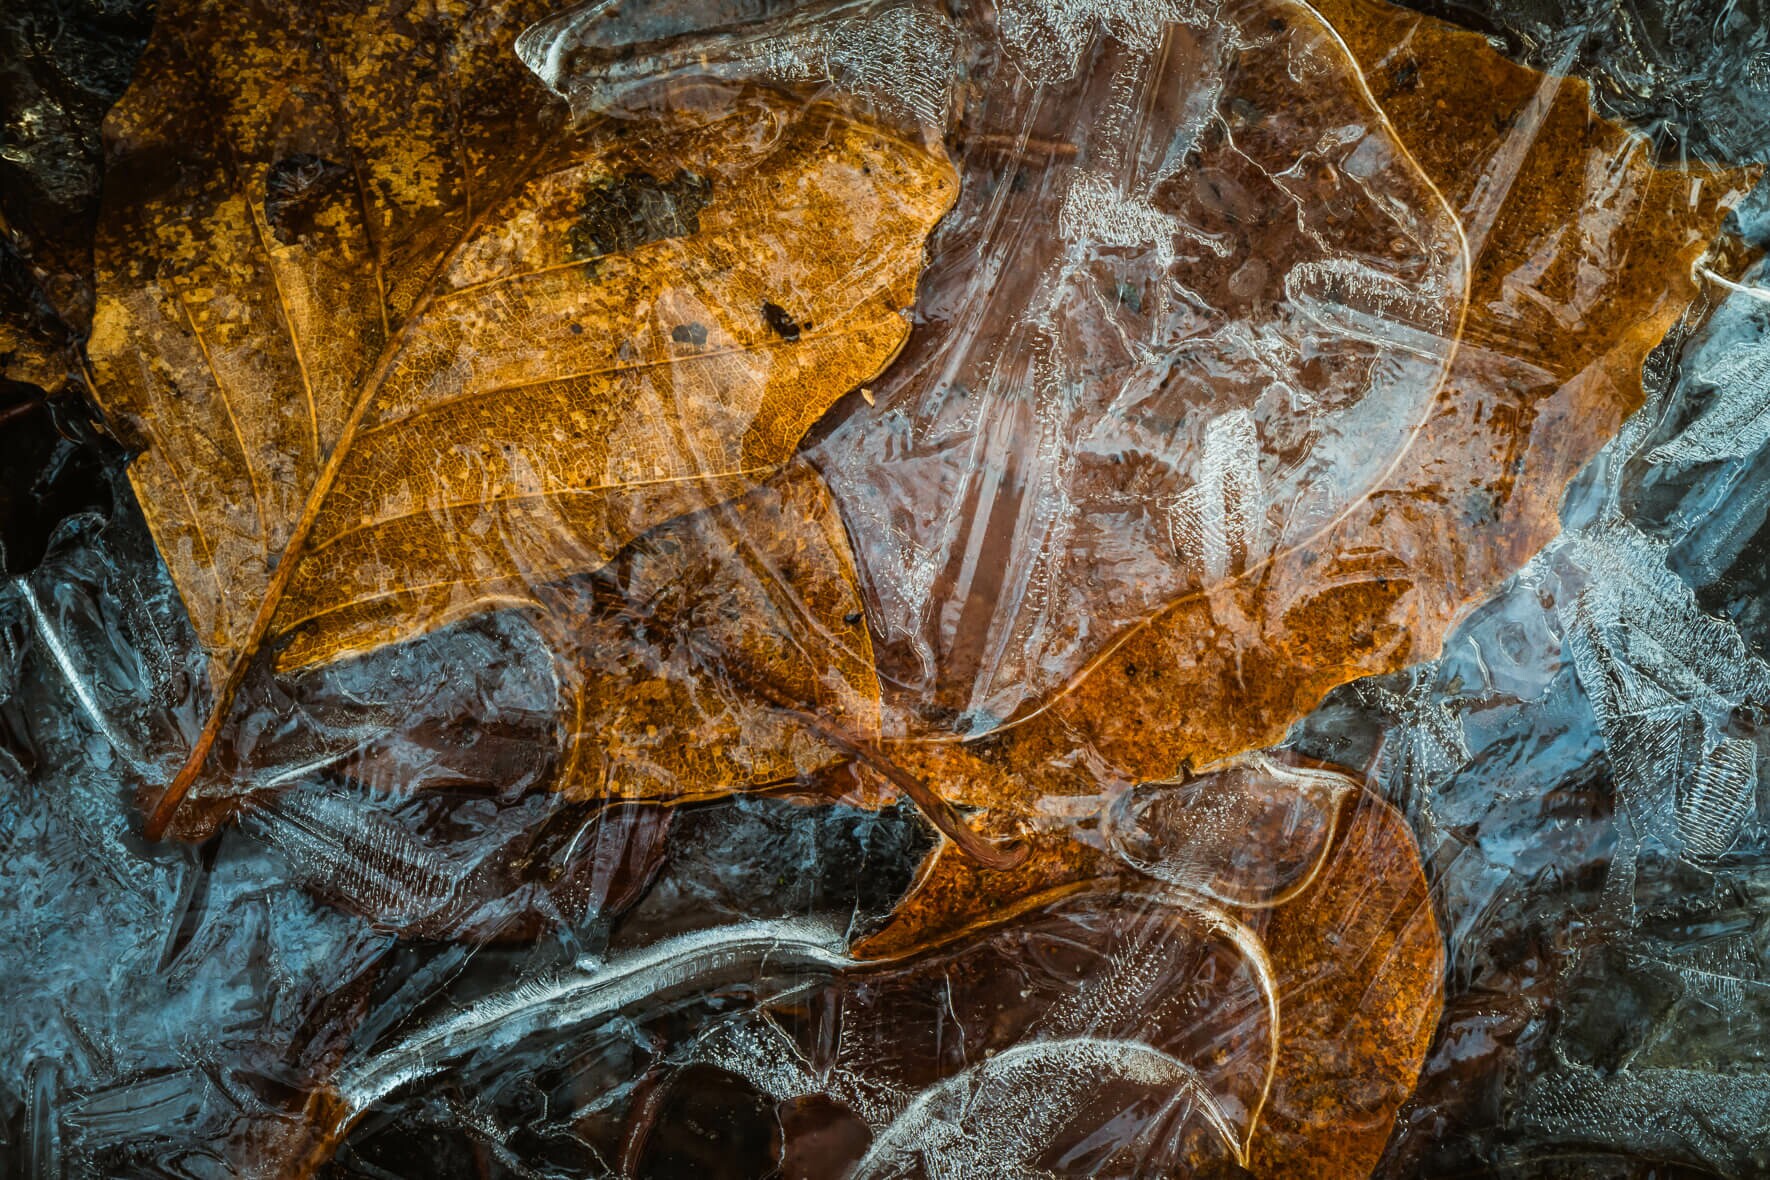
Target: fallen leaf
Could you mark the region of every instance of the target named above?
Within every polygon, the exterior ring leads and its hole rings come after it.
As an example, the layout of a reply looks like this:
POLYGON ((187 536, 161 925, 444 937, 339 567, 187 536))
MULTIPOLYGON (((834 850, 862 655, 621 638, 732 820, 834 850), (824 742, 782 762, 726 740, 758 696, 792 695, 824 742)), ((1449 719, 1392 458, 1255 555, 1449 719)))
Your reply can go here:
MULTIPOLYGON (((601 570, 526 590, 526 606, 296 675, 255 675, 242 688, 238 704, 253 720, 223 741, 215 759, 227 772, 227 789, 193 795, 169 831, 187 841, 205 839, 244 802, 250 822, 274 838, 280 815, 295 807, 293 840, 307 856, 338 861, 325 875, 348 874, 350 809, 277 800, 303 779, 328 777, 367 787, 378 802, 360 820, 386 828, 389 845, 427 844, 411 855, 426 897, 358 902, 382 914, 416 907, 430 929, 460 908, 456 879, 471 871, 475 896, 491 896, 484 879, 501 849, 524 841, 519 812, 558 828, 559 796, 581 806, 626 802, 673 805, 794 783, 877 743, 879 692, 855 571, 833 502, 814 469, 794 463, 737 499, 660 524, 631 543, 601 570), (424 831, 452 826, 467 850, 429 847, 424 831), (435 793, 483 797, 478 820, 467 803, 422 802, 435 793), (524 793, 544 783, 553 799, 524 800, 524 793)), ((891 798, 875 778, 873 790, 850 800, 877 807, 891 798)))
POLYGON ((943 857, 887 926, 853 948, 857 957, 897 958, 931 942, 944 945, 1058 896, 1097 894, 1106 889, 1149 889, 1152 877, 1245 926, 1250 941, 1268 961, 1279 1025, 1271 1087, 1244 1163, 1258 1177, 1356 1178, 1370 1175, 1400 1105, 1412 1091, 1441 1010, 1444 950, 1412 831, 1396 811, 1337 773, 1254 758, 1175 784, 1147 784, 1119 801, 1115 816, 1079 836, 1057 826, 1032 839, 1033 856, 1014 873, 986 873, 962 858, 943 857))
POLYGON ((1392 44, 1410 27, 1421 58, 1421 89, 1436 97, 1391 114, 1401 135, 1458 210, 1473 249, 1473 283, 1458 352, 1422 430, 1384 479, 1323 534, 1211 592, 1181 600, 1118 641, 1027 726, 1001 735, 1014 763, 1048 764, 1034 750, 1089 748, 1128 779, 1161 777, 1186 760, 1201 763, 1280 740, 1286 726, 1337 684, 1431 657, 1456 614, 1518 568, 1557 531, 1561 488, 1641 401, 1640 363, 1696 295, 1690 272, 1746 183, 1742 174, 1653 167, 1647 143, 1593 116, 1581 82, 1540 77, 1503 61, 1480 37, 1373 5, 1357 9, 1375 21, 1366 52, 1392 44))
POLYGON ((1425 417, 1454 347, 1467 268, 1454 215, 1363 91, 1354 62, 1306 5, 1254 0, 1195 13, 1151 3, 1147 23, 1083 18, 1036 52, 1009 24, 1037 18, 1039 4, 1008 4, 1002 26, 968 26, 970 97, 953 140, 965 182, 959 205, 936 233, 917 311, 928 322, 872 389, 875 409, 853 401, 809 451, 842 505, 869 594, 891 696, 887 733, 978 736, 1035 707, 1165 602, 1257 572, 1277 555, 1308 542, 1381 482, 1425 417))
POLYGON ((1281 1032, 1274 1083, 1253 1142, 1249 1169, 1255 1176, 1303 1180, 1364 1180, 1376 1166, 1402 1103, 1412 1094, 1442 1010, 1446 952, 1411 828, 1395 808, 1359 791, 1342 797, 1338 838, 1323 860, 1320 874, 1295 899, 1247 919, 1268 954, 1278 994, 1281 1032))
MULTIPOLYGON (((887 702, 898 729, 948 730, 948 736, 887 741, 889 756, 1000 834, 1022 829, 1051 847, 1022 881, 975 882, 964 865, 929 865, 919 888, 964 896, 975 886, 1000 905, 1019 891, 1050 885, 1049 862, 1074 860, 1060 875, 1083 877, 1091 854, 1077 823, 1128 787, 1273 744, 1333 686, 1430 657, 1457 614, 1521 565, 1557 531, 1561 488, 1641 400, 1640 361, 1695 296, 1691 271, 1749 179, 1741 173, 1655 167, 1647 143, 1593 116, 1582 85, 1508 64, 1480 38, 1398 10, 1347 0, 1328 7, 1372 77, 1396 76, 1374 90, 1401 142, 1454 209, 1472 250, 1471 293, 1456 352, 1406 446, 1386 452, 1387 467, 1312 531, 1163 605, 1150 591, 1176 584, 1166 576, 1117 578, 1110 566, 1078 566, 1073 588, 1053 579, 1040 586, 1041 603, 1071 595, 1061 617, 1095 627, 1125 616, 1086 604, 1142 599, 1143 618, 1096 636, 1091 656, 1062 686, 979 738, 950 740, 979 722, 978 711, 918 712, 914 701, 887 702)), ((949 504, 963 498, 947 482, 954 467, 939 420, 954 405, 950 389, 934 384, 956 349, 985 353, 994 341, 973 319, 956 315, 886 377, 910 438, 928 438, 913 479, 895 484, 906 507, 938 487, 949 504)), ((863 569, 878 594, 879 508, 856 508, 837 455, 831 482, 856 528, 863 569)), ((924 298, 944 307, 977 278, 935 254, 924 298)), ((1008 645, 978 665, 960 649, 953 683, 965 686, 996 666, 1027 667, 1026 650, 1008 645)), ((966 919, 951 899, 913 911, 934 925, 913 935, 932 938, 966 919)), ((995 609, 975 585, 940 617, 948 625, 995 609)), ((1032 547, 1028 561, 1043 561, 1044 533, 1002 536, 986 529, 977 543, 1032 547)), ((1175 568, 1152 542, 1119 559, 1127 569, 1175 568)), ((966 502, 964 517, 985 523, 1007 509, 966 502)), ((1088 396, 1122 400, 1128 387, 1112 384, 1088 396)), ((1144 486, 1130 473, 1112 477, 1127 494, 1144 486)), ((1093 527, 1053 516, 1051 529, 1093 527)), ((1219 479, 1225 503, 1244 493, 1219 479)), ((1343 44, 1322 25, 1314 29, 1331 47, 1343 44)), ((1266 464, 1266 441, 1245 462, 1266 464)), ((954 644, 980 632, 958 626, 954 644)))
POLYGON ((902 346, 926 233, 951 203, 957 183, 943 155, 822 105, 758 90, 704 87, 653 118, 600 120, 576 131, 509 49, 516 32, 545 9, 537 2, 457 13, 389 7, 187 0, 162 9, 133 85, 109 118, 107 192, 98 241, 99 304, 89 351, 106 416, 142 449, 129 474, 212 665, 218 700, 186 765, 149 820, 157 834, 204 763, 247 670, 262 651, 287 671, 373 648, 511 600, 533 584, 598 567, 648 526, 739 493, 781 463, 831 401, 876 373, 902 346))

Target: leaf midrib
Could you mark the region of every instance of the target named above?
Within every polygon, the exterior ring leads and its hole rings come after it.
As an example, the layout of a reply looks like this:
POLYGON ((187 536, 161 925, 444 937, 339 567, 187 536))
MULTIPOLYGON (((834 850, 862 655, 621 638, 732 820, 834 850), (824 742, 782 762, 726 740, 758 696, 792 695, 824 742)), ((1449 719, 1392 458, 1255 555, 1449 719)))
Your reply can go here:
MULTIPOLYGON (((394 361, 435 300, 443 276, 482 227, 489 210, 497 208, 532 174, 549 147, 546 137, 513 173, 514 182, 465 221, 457 238, 437 258, 425 280, 420 298, 394 331, 386 336, 375 366, 361 385, 350 412, 304 502, 303 510, 281 551, 274 554, 275 569, 251 624, 241 639, 203 727, 182 767, 156 803, 143 832, 149 840, 159 840, 207 760, 246 673, 268 633, 296 569, 300 566, 307 540, 334 485, 367 411, 385 387, 394 361)), ((370 219, 365 217, 364 234, 371 239, 371 255, 379 288, 385 289, 380 259, 370 228, 370 219)), ((346 133, 345 148, 355 172, 358 162, 355 146, 346 133)), ((251 198, 236 168, 233 178, 249 206, 251 198)), ((293 341, 294 327, 285 320, 285 327, 293 341)), ((328 85, 328 92, 336 98, 336 87, 328 85)))

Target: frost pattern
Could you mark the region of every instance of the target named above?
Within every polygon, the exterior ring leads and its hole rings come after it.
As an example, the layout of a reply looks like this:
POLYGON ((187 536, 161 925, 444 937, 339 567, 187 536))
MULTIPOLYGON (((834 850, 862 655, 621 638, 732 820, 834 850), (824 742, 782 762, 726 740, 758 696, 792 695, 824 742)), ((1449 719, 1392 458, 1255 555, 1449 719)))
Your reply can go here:
POLYGON ((1743 739, 1727 738, 1702 757, 1689 779, 1680 788, 1676 809, 1678 826, 1687 854, 1699 864, 1711 863, 1731 849, 1755 803, 1757 785, 1756 744, 1743 739))
POLYGON ((1653 463, 1698 463, 1751 456, 1770 441, 1770 343, 1754 342, 1740 346, 1724 359, 1698 374, 1698 379, 1714 388, 1714 397, 1699 415, 1674 439, 1652 450, 1647 457, 1653 463))
POLYGON ((1181 0, 1012 0, 1001 7, 1002 37, 1015 56, 1016 63, 1033 82, 1056 83, 1075 76, 1081 56, 1098 26, 1133 49, 1149 53, 1158 47, 1165 28, 1172 23, 1200 21, 1206 8, 1181 0))
POLYGON ((1284 283, 1287 296, 1312 319, 1333 332, 1384 347, 1398 347, 1430 360, 1442 353, 1442 338, 1453 327, 1442 302, 1428 298, 1401 280, 1366 263, 1350 259, 1332 258, 1298 262, 1286 275, 1284 283))
POLYGON ((1175 1109, 1195 1108, 1221 1137, 1227 1156, 1243 1159, 1226 1115, 1191 1067, 1171 1055, 1138 1042, 1074 1036, 1019 1045, 975 1065, 920 1094, 908 1109, 879 1135, 853 1174, 857 1177, 938 1176, 948 1180, 1038 1180, 1052 1173, 1035 1165, 1045 1149, 1102 1086, 1116 1080, 1170 1092, 1163 1107, 1152 1113, 1150 1123, 1158 1125, 1175 1109))
POLYGON ((950 79, 958 47, 957 35, 951 24, 936 13, 905 4, 866 18, 842 19, 761 41, 755 50, 761 75, 782 83, 819 82, 829 83, 933 127, 944 124, 950 79))
MULTIPOLYGON (((1673 844, 1692 862, 1710 862, 1731 847, 1756 800, 1755 744, 1731 739, 1724 731, 1734 711, 1749 702, 1770 701, 1770 667, 1749 652, 1735 624, 1702 612, 1689 586, 1667 566, 1667 547, 1623 521, 1593 527, 1566 539, 1561 553, 1579 569, 1585 582, 1563 608, 1569 651, 1581 685, 1590 696, 1635 838, 1654 836, 1673 844)), ((1618 886, 1633 871, 1632 850, 1623 849, 1617 855, 1618 886)))
POLYGON ((1177 497, 1170 510, 1170 533, 1176 550, 1198 562, 1208 578, 1220 579, 1230 571, 1232 559, 1254 553, 1260 544, 1265 507, 1256 422, 1248 409, 1234 409, 1214 417, 1205 427, 1193 486, 1177 497))
POLYGON ((1153 247, 1158 265, 1165 269, 1175 261, 1173 240, 1185 230, 1178 218, 1157 208, 1145 195, 1121 193, 1110 176, 1098 171, 1084 171, 1077 174, 1067 193, 1059 215, 1059 231, 1067 241, 1107 247, 1153 247))
POLYGON ((1748 936, 1732 936, 1697 945, 1689 951, 1657 957, 1638 953, 1630 956, 1632 964, 1639 969, 1658 969, 1673 975, 1683 986, 1685 994, 1728 1016, 1742 1014, 1748 992, 1762 992, 1766 985, 1757 978, 1758 961, 1755 947, 1748 936))
POLYGON ((1759 1162, 1770 1156, 1770 1074, 1723 1074, 1697 1069, 1664 1068, 1602 1072, 1568 1064, 1556 1075, 1541 1080, 1530 1088, 1514 1121, 1515 1127, 1562 1139, 1610 1142, 1657 1155, 1670 1149, 1690 1158, 1714 1161, 1729 1167, 1732 1175, 1757 1174, 1759 1162))
POLYGON ((1438 660, 1421 665, 1407 673, 1405 691, 1399 692, 1377 682, 1359 685, 1360 695, 1391 718, 1395 728, 1384 740, 1382 768, 1386 779, 1404 783, 1410 797, 1428 789, 1431 783, 1445 779, 1468 763, 1471 755, 1461 717, 1437 692, 1438 660))
POLYGON ((439 852, 378 815, 364 815, 361 808, 318 791, 295 791, 267 801, 243 820, 250 830, 284 854, 299 880, 360 901, 365 907, 396 921, 412 921, 444 911, 455 898, 455 884, 445 876, 439 852))

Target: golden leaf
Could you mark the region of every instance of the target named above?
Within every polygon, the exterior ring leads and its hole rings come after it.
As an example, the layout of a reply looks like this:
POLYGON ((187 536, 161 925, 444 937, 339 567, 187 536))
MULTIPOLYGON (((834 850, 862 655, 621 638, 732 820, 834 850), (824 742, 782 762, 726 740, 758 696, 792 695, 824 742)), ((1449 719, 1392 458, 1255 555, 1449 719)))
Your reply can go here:
POLYGON ((1291 900, 1249 920, 1261 937, 1277 987, 1281 1029, 1274 1082, 1254 1140, 1249 1169, 1255 1176, 1303 1180, 1359 1180, 1372 1174, 1402 1104, 1412 1094, 1442 1009, 1445 950, 1412 831, 1398 811, 1370 795, 1355 791, 1342 799, 1336 839, 1309 887, 1291 900))
MULTIPOLYGON (((286 767, 332 765, 349 778, 400 796, 416 783, 514 790, 544 773, 554 792, 578 803, 684 803, 788 784, 855 756, 877 760, 880 692, 857 577, 835 504, 814 468, 794 461, 752 490, 730 501, 670 520, 642 534, 598 571, 529 589, 521 613, 546 642, 554 666, 557 752, 550 760, 537 749, 545 734, 537 727, 521 737, 469 742, 490 752, 508 748, 538 757, 459 766, 426 735, 430 723, 415 714, 363 744, 361 680, 399 681, 373 673, 378 661, 417 659, 430 675, 446 674, 433 648, 390 647, 366 656, 370 669, 319 667, 291 676, 250 678, 237 699, 243 709, 287 710, 285 693, 298 692, 306 721, 244 751, 222 738, 214 762, 229 774, 229 792, 191 796, 168 831, 182 841, 206 840, 244 801, 275 815, 286 767)), ((396 682, 372 712, 419 705, 396 682)), ((879 806, 890 794, 874 790, 864 802, 879 806)))
POLYGON ((143 449, 129 474, 214 670, 219 698, 192 755, 148 824, 157 833, 202 765, 249 663, 270 648, 285 671, 369 649, 526 595, 529 585, 599 566, 646 527, 741 492, 779 464, 830 402, 879 371, 903 344, 925 235, 953 200, 957 182, 943 154, 819 105, 760 91, 704 87, 652 120, 607 120, 573 131, 509 49, 512 38, 544 9, 536 3, 470 7, 184 1, 163 8, 135 81, 106 126, 113 148, 97 251, 99 302, 89 349, 105 414, 143 449))
MULTIPOLYGON (((1541 75, 1504 61, 1481 37, 1367 0, 1335 0, 1326 9, 1361 65, 1367 64, 1389 125, 1454 210, 1470 245, 1471 291, 1456 349, 1418 430, 1382 476, 1319 532, 1175 599, 1113 636, 1055 694, 989 733, 967 742, 918 738, 886 743, 892 757, 955 803, 983 809, 986 828, 1052 846, 1021 870, 1026 880, 955 883, 969 868, 931 864, 901 915, 919 938, 938 936, 968 920, 953 898, 979 888, 999 906, 1026 889, 1049 887, 1051 862, 1070 859, 1066 880, 1084 875, 1091 855, 1081 824, 1118 791, 1273 744, 1332 687, 1433 656, 1451 623, 1555 535, 1563 486, 1642 400, 1639 365, 1696 294, 1691 272, 1750 178, 1741 172, 1655 166, 1647 142, 1593 115, 1582 83, 1541 75), (1398 43, 1410 46, 1407 60, 1387 54, 1398 43)), ((914 356, 892 371, 923 377, 914 356)), ((939 348, 931 333, 916 348, 939 348)))

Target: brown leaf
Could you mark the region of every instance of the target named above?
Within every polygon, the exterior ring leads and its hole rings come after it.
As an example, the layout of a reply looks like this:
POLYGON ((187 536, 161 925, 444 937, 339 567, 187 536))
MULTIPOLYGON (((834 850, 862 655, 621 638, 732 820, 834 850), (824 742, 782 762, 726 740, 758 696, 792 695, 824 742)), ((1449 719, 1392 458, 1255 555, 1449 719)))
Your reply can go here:
MULTIPOLYGON (((1114 798, 1045 799, 1030 816, 1006 804, 984 812, 973 821, 985 836, 1022 839, 1032 851, 1012 872, 993 871, 943 845, 937 846, 888 923, 855 946, 861 957, 893 957, 1025 907, 1031 898, 1082 890, 1101 879, 1158 880, 1217 905, 1268 909, 1308 887, 1322 868, 1338 831, 1345 798, 1357 790, 1350 779, 1335 771, 1294 766, 1256 754, 1230 761, 1182 781, 1145 784, 1114 798)), ((989 771, 987 764, 966 758, 964 746, 937 746, 947 767, 959 765, 966 780, 989 771)), ((911 760, 940 787, 937 768, 911 760)))
POLYGON ((1423 420, 1452 351, 1465 290, 1465 261, 1454 216, 1361 88, 1355 65, 1310 8, 1272 0, 1246 0, 1135 32, 1108 20, 1026 37, 1039 5, 1008 4, 1002 28, 971 28, 973 95, 955 141, 965 182, 959 205, 937 234, 919 308, 928 323, 873 389, 876 409, 851 399, 845 419, 811 451, 843 506, 875 610, 896 717, 888 732, 978 735, 1029 711, 1165 603, 1247 576, 1318 534, 1380 482, 1423 420))
POLYGON ((1445 950, 1412 833, 1403 817, 1387 804, 1361 792, 1343 797, 1338 837, 1325 858, 1319 876, 1293 900, 1248 921, 1260 934, 1278 990, 1281 1032, 1275 1081, 1252 1146, 1250 1169, 1257 1177, 1355 1180, 1371 1175, 1403 1101, 1412 1093, 1442 1009, 1445 950))
POLYGON ((527 981, 448 1016, 445 1028, 421 1022, 400 1039, 345 1063, 335 1088, 318 1088, 264 1167, 278 1176, 311 1175, 351 1133, 391 1076, 422 1088, 440 1075, 494 1103, 511 1072, 510 1035, 572 1036, 560 1081, 586 1100, 560 1106, 580 1113, 572 1130, 603 1159, 624 1161, 623 1174, 657 1174, 695 1148, 677 1120, 708 1116, 708 1098, 726 1108, 725 1128, 768 1144, 772 1110, 722 1102, 720 1090, 742 1099, 742 1088, 699 1085, 713 1067, 771 1088, 789 1127, 813 1130, 791 1114, 811 1095, 825 1098, 823 1113, 849 1125, 819 1146, 809 1134, 786 1145, 804 1176, 846 1176, 855 1149, 876 1153, 862 1175, 916 1175, 921 1146, 944 1148, 980 1175, 1007 1164, 1109 1175, 1191 1175, 1190 1166, 1243 1159, 1271 1084, 1275 1053, 1271 981, 1262 956, 1236 922, 1154 894, 1107 892, 1050 901, 946 945, 891 962, 855 963, 819 940, 835 931, 798 919, 704 930, 621 954, 545 985, 527 981), (652 980, 663 974, 674 1001, 610 1022, 606 1011, 585 1019, 612 981, 652 980), (682 1007, 710 1003, 722 1014, 680 1038, 682 1007), (481 1039, 489 1016, 497 1048, 481 1039), (631 1051, 609 1051, 631 1035, 631 1051), (566 1025, 546 1032, 550 1016, 566 1025))
MULTIPOLYGON (((253 822, 275 839, 288 807, 307 860, 350 858, 333 837, 348 836, 350 806, 277 801, 296 767, 309 776, 319 769, 367 787, 398 814, 362 821, 401 827, 387 836, 392 845, 427 844, 413 858, 434 899, 357 900, 381 915, 416 906, 428 928, 458 919, 460 883, 471 872, 475 897, 490 897, 481 863, 525 841, 520 814, 559 828, 558 800, 519 798, 538 782, 582 806, 622 801, 677 804, 796 782, 877 740, 879 691, 854 568, 835 507, 815 470, 797 462, 733 501, 668 521, 636 539, 602 570, 532 589, 521 615, 491 615, 446 638, 435 635, 299 675, 254 678, 242 689, 241 706, 278 720, 269 735, 242 726, 250 749, 224 742, 216 761, 230 772, 225 792, 193 796, 170 831, 183 840, 205 839, 245 796, 257 808, 253 822), (554 689, 535 684, 542 669, 515 667, 514 636, 537 636, 550 648, 554 689), (425 831, 452 826, 469 849, 432 848, 425 831), (438 791, 483 798, 478 807, 420 802, 438 791)), ((876 806, 890 798, 874 786, 856 801, 876 806)))
POLYGON ((1398 813, 1337 774, 1254 759, 1178 784, 1150 784, 1120 803, 1117 815, 1090 833, 1051 828, 1033 839, 1034 855, 1015 873, 987 873, 958 856, 935 860, 917 894, 897 911, 889 925, 854 948, 860 957, 898 957, 931 942, 941 945, 1043 905, 1053 896, 1094 895, 1111 887, 1147 890, 1151 876, 1240 921, 1268 962, 1280 1022, 1270 1096, 1250 1137, 1249 1169, 1257 1177, 1363 1177, 1374 1167, 1400 1104, 1411 1092, 1441 1008, 1444 951, 1412 833, 1398 813))
POLYGON ((1741 174, 1653 167, 1646 142, 1592 115, 1581 83, 1543 78, 1505 62, 1479 37, 1375 5, 1357 9, 1373 21, 1366 48, 1373 59, 1413 27, 1417 53, 1440 68, 1419 83, 1433 97, 1391 112, 1399 133, 1459 212, 1474 253, 1470 302, 1456 356, 1423 428, 1385 477, 1325 532, 1210 592, 1183 599, 1120 639, 1030 724, 1002 735, 1015 762, 1045 764, 1052 749, 1090 748, 1127 779, 1161 777, 1184 761, 1204 762, 1278 741, 1287 725, 1337 684, 1432 656, 1456 613, 1486 593, 1556 533, 1561 488, 1641 401, 1640 362, 1695 295, 1690 269, 1746 186, 1741 174), (1444 126, 1442 111, 1457 111, 1458 126, 1444 126))
MULTIPOLYGON (((450 930, 478 939, 536 929, 536 914, 576 906, 578 878, 599 871, 576 853, 610 858, 608 803, 684 803, 801 780, 878 737, 878 684, 843 526, 816 470, 794 463, 747 495, 654 527, 595 573, 536 588, 527 617, 549 643, 559 693, 554 721, 520 691, 522 673, 490 671, 511 658, 488 621, 443 652, 432 637, 373 653, 366 668, 324 669, 248 685, 240 701, 285 721, 246 754, 225 747, 231 793, 193 798, 171 830, 182 840, 204 839, 246 799, 249 825, 292 850, 307 876, 388 926, 438 939, 450 930), (290 768, 322 768, 368 790, 368 802, 289 792, 290 768), (418 689, 434 681, 447 688, 431 702, 418 689), (543 799, 526 792, 538 781, 553 788, 543 799), (549 760, 549 728, 560 746, 549 760), (540 864, 533 873, 504 861, 540 864)), ((662 815, 625 825, 628 858, 650 866, 668 824, 662 815)), ((873 790, 863 800, 874 806, 890 797, 873 790)))
POLYGON ((397 6, 187 0, 163 9, 135 82, 106 125, 113 148, 98 254, 100 299, 90 351, 105 412, 143 447, 131 479, 219 680, 219 702, 188 764, 149 825, 157 830, 199 769, 249 663, 270 645, 285 670, 372 648, 509 600, 532 584, 599 566, 651 524, 739 493, 781 462, 832 400, 878 371, 902 347, 925 234, 952 201, 956 181, 943 155, 819 105, 756 90, 701 88, 653 119, 601 121, 574 131, 509 49, 515 33, 543 10, 535 3, 428 12, 397 6))
MULTIPOLYGON (((1130 786, 1272 744, 1333 686, 1431 656, 1452 620, 1555 535, 1560 490, 1641 399, 1639 363, 1695 294, 1690 270, 1747 180, 1740 173, 1655 168, 1645 142, 1593 116, 1582 85, 1509 65, 1481 39, 1391 8, 1344 0, 1326 10, 1346 25, 1353 53, 1393 74, 1393 131, 1453 207, 1473 251, 1469 310, 1441 389, 1424 404, 1416 432, 1318 528, 1210 580, 1162 605, 1179 568, 1154 542, 1103 538, 1082 559, 1055 554, 1049 537, 1092 527, 1082 515, 1025 535, 984 531, 982 560, 961 549, 973 574, 1028 561, 1051 572, 1038 588, 1039 609, 1058 631, 1022 622, 1015 641, 980 663, 973 642, 997 608, 989 585, 935 586, 950 639, 918 639, 952 708, 918 715, 915 701, 895 701, 899 728, 931 728, 978 724, 976 678, 1018 668, 1016 694, 1080 647, 1049 647, 1048 638, 1085 623, 1093 652, 1060 689, 979 739, 888 743, 892 757, 957 803, 986 810, 991 831, 1042 826, 1049 847, 1019 882, 970 880, 963 866, 930 865, 919 889, 950 887, 951 897, 914 911, 934 924, 912 937, 931 937, 959 922, 973 888, 999 906, 1047 879, 1053 860, 1073 880, 1094 856, 1075 822, 1130 786), (1418 57, 1417 93, 1398 57, 1384 56, 1399 43, 1418 57)), ((965 357, 988 378, 998 342, 979 321, 955 315, 941 330, 918 335, 913 351, 882 382, 932 444, 897 481, 906 505, 936 489, 951 504, 983 473, 1004 500, 966 503, 962 518, 983 522, 1030 510, 1015 470, 1034 440, 1010 435, 1004 460, 965 454, 970 470, 954 467, 939 422, 955 402, 936 382, 965 357)), ((880 509, 856 502, 849 462, 878 446, 847 425, 820 448, 859 537, 864 568, 881 561, 880 509)), ((931 269, 925 300, 956 309, 980 280, 972 265, 944 264, 948 235, 975 225, 961 206, 931 269)), ((1276 67, 1231 75, 1218 107, 1228 121, 1302 102, 1244 89, 1285 73, 1276 67)), ((1084 396, 1116 406, 1142 388, 1136 368, 1094 367, 1084 396)), ((1127 500, 1146 491, 1128 450, 1125 462, 1098 467, 1127 500)), ((1268 419, 1260 418, 1249 463, 1269 461, 1268 419)), ((1349 102, 1347 119, 1383 127, 1366 100, 1349 102)), ((1324 28, 1286 14, 1293 36, 1332 37, 1324 28)), ((1226 388, 1213 379, 1198 394, 1215 413, 1226 388)), ((1233 225, 1250 220, 1255 203, 1236 207, 1233 225)), ((1012 289, 1015 280, 988 272, 993 289, 1012 289)), ((1359 452, 1344 434, 1327 447, 1359 452)))
POLYGON ((793 912, 641 943, 545 984, 518 984, 348 1061, 333 1092, 314 1094, 302 1152, 317 1163, 396 1087, 432 1076, 496 1104, 533 1092, 509 1075, 509 1046, 538 1035, 568 1039, 567 1093, 604 1097, 576 1127, 593 1151, 640 1174, 687 1147, 677 1129, 714 1101, 734 1119, 782 1128, 788 1175, 840 1175, 865 1154, 861 1175, 916 1174, 924 1150, 951 1166, 1017 1163, 1070 1175, 1229 1175, 1355 1175, 1367 1168, 1414 1076, 1437 1016, 1443 952, 1410 832, 1394 811, 1329 771, 1254 761, 1181 785, 1152 785, 1104 838, 1117 849, 1135 848, 1158 881, 1108 857, 1091 878, 983 915, 963 929, 889 953, 841 953, 841 923, 793 912), (633 982, 665 980, 670 999, 655 1010, 629 1010, 633 982), (1201 797, 1217 805, 1218 841, 1205 840, 1192 812, 1201 797), (1247 904, 1226 906, 1180 881, 1247 895, 1247 904), (707 1018, 682 1022, 703 1004, 707 1018))

